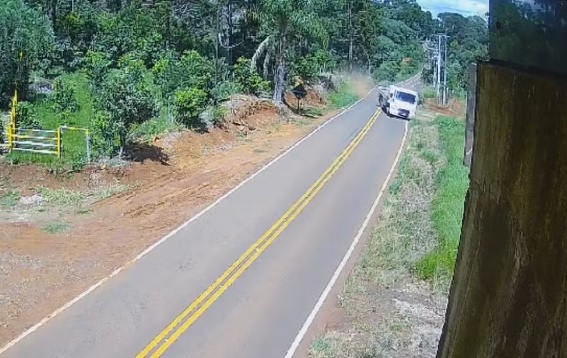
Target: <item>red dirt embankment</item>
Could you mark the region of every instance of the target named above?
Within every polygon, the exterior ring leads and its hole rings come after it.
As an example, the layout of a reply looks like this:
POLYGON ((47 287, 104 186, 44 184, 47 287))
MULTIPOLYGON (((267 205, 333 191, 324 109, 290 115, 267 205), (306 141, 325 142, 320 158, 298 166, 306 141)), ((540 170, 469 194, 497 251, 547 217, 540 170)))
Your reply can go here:
MULTIPOLYGON (((133 257, 233 187, 327 118, 332 114, 315 119, 294 116, 288 111, 278 110, 268 101, 241 96, 232 100, 224 129, 215 129, 206 134, 197 134, 189 131, 164 135, 149 146, 140 146, 134 153, 134 161, 121 166, 103 165, 92 166, 67 178, 55 177, 47 172, 45 168, 33 166, 11 166, 0 161, 0 209, 0 346, 7 342, 133 257)), ((310 91, 305 104, 322 107, 321 98, 310 91)))

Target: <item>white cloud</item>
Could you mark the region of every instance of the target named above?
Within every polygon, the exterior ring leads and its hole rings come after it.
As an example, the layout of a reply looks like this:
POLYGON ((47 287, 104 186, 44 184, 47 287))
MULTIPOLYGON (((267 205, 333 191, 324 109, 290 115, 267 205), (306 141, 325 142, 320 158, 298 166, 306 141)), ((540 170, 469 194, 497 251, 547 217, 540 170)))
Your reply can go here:
POLYGON ((435 16, 442 12, 456 12, 466 16, 475 15, 479 15, 483 16, 488 10, 488 0, 416 0, 424 10, 429 11, 435 16))

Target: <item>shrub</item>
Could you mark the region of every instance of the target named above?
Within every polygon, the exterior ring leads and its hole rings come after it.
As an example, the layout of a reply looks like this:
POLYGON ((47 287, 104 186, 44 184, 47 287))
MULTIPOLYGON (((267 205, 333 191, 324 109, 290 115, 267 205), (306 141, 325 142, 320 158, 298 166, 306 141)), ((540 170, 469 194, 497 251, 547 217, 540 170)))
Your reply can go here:
POLYGON ((376 80, 381 81, 395 81, 397 77, 400 72, 400 68, 397 63, 393 62, 384 62, 374 71, 373 76, 376 80))
POLYGON ((229 99, 233 95, 239 92, 239 87, 234 82, 226 81, 221 81, 213 88, 212 93, 212 97, 217 101, 223 101, 229 99))
POLYGON ((212 62, 195 51, 186 52, 179 60, 173 53, 168 53, 158 60, 154 66, 152 72, 153 72, 157 83, 160 87, 164 98, 167 98, 175 94, 177 90, 192 88, 198 88, 204 91, 209 96, 213 88, 213 80, 215 72, 214 66, 212 62))
POLYGON ((19 127, 25 128, 40 129, 41 127, 40 123, 34 110, 32 104, 28 102, 22 101, 17 104, 16 111, 16 126, 19 127))
POLYGON ((324 71, 334 68, 336 64, 330 53, 319 49, 313 53, 306 56, 301 56, 294 59, 291 65, 290 76, 291 78, 298 76, 304 79, 312 79, 324 71))
POLYGON ((69 85, 59 78, 54 81, 54 98, 53 98, 55 110, 59 112, 69 112, 71 113, 76 112, 80 109, 78 103, 76 99, 75 92, 69 85))
POLYGON ((239 92, 247 94, 259 95, 263 92, 269 90, 269 82, 263 80, 259 74, 255 70, 251 69, 251 60, 241 57, 239 58, 234 66, 234 78, 236 86, 239 92))
POLYGON ((430 87, 428 87, 423 90, 421 98, 428 99, 436 98, 437 96, 435 89, 430 87))
POLYGON ((204 129, 204 124, 199 119, 199 115, 205 108, 208 102, 207 93, 201 89, 197 88, 191 88, 186 90, 180 90, 175 93, 174 103, 178 120, 191 129, 204 129))
POLYGON ((93 149, 97 156, 113 156, 116 147, 120 144, 118 132, 120 124, 112 122, 117 118, 112 116, 106 112, 97 112, 91 121, 90 126, 92 130, 92 135, 91 137, 93 149))
POLYGON ((112 62, 107 55, 101 52, 92 51, 88 51, 84 60, 83 64, 91 83, 95 90, 101 87, 105 77, 108 73, 112 62))
POLYGON ((3 0, 0 5, 0 105, 6 105, 13 94, 14 88, 18 88, 20 99, 25 100, 27 93, 31 71, 44 69, 42 61, 48 57, 53 48, 53 32, 46 17, 42 16, 41 12, 29 6, 22 0, 7 1, 3 0))
POLYGON ((148 78, 148 72, 141 61, 135 60, 125 64, 123 62, 123 67, 119 69, 113 70, 106 76, 96 102, 97 109, 105 113, 98 118, 105 119, 109 126, 111 126, 110 130, 117 133, 119 137, 120 149, 120 155, 126 143, 128 132, 133 125, 141 123, 150 119, 156 114, 156 105, 151 88, 151 78, 148 78))

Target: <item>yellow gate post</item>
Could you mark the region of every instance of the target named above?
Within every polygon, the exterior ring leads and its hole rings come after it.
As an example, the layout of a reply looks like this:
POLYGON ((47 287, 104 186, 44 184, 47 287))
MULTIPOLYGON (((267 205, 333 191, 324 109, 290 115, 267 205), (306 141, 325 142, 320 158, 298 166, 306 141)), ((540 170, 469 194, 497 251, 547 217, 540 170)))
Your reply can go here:
POLYGON ((58 127, 56 133, 56 154, 59 159, 61 156, 61 127, 58 127))
POLYGON ((13 148, 14 142, 13 144, 16 127, 16 109, 18 100, 17 97, 18 97, 17 88, 14 93, 14 96, 12 101, 12 105, 10 117, 10 122, 8 126, 8 130, 7 134, 8 138, 8 148, 9 152, 11 152, 13 148))

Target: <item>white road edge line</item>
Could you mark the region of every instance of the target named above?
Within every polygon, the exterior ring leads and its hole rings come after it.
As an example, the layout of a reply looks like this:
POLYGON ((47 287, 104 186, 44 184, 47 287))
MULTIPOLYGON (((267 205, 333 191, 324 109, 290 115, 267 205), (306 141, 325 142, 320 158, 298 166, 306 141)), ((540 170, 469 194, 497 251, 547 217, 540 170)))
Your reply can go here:
POLYGON ((228 192, 226 193, 200 212, 195 215, 158 241, 150 246, 134 258, 121 266, 67 303, 52 313, 45 317, 36 324, 25 331, 0 349, 0 355, 2 354, 45 324, 58 315, 117 275, 127 267, 131 265, 152 251, 191 223, 199 218, 254 178, 300 145, 324 127, 354 107, 369 96, 375 90, 374 86, 368 93, 353 104, 343 110, 320 125, 311 132, 269 162, 228 192))
POLYGON ((348 250, 327 285, 316 304, 304 323, 286 354, 284 358, 293 358, 294 355, 300 344, 335 284, 363 235, 386 189, 395 170, 403 150, 407 135, 408 129, 408 123, 406 120, 405 124, 404 133, 401 144, 399 148, 393 164, 371 208, 357 234, 348 250))

